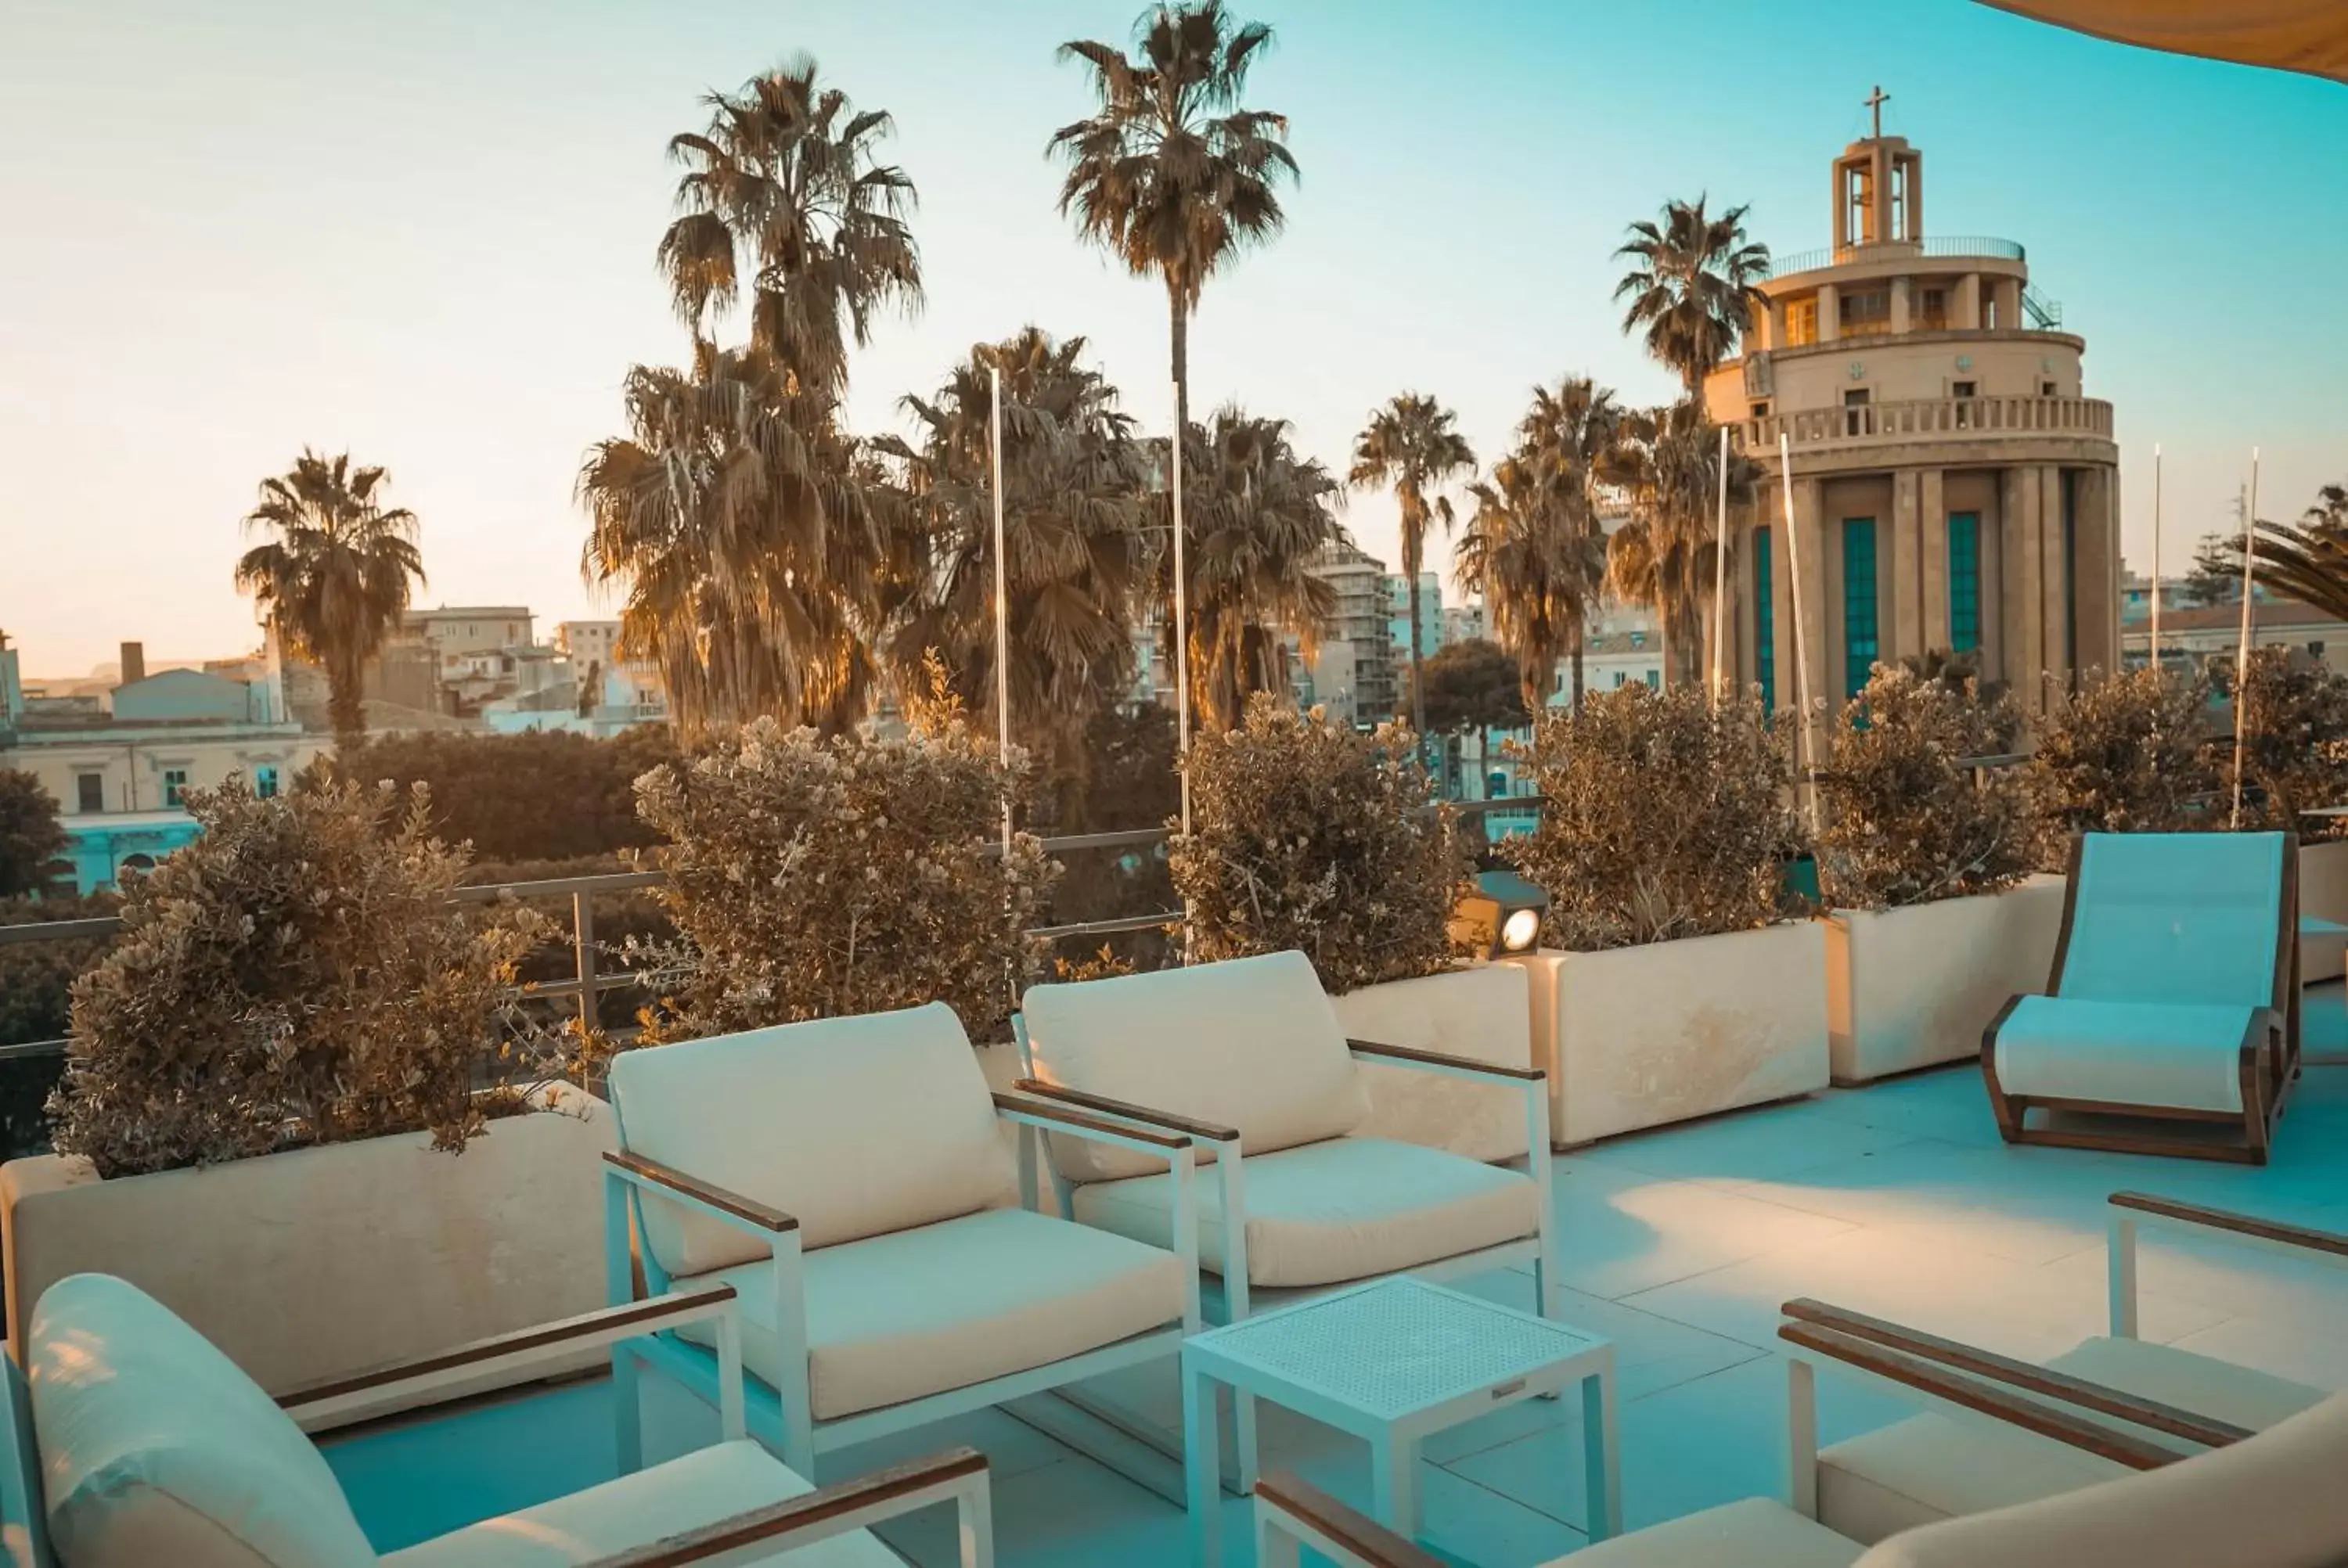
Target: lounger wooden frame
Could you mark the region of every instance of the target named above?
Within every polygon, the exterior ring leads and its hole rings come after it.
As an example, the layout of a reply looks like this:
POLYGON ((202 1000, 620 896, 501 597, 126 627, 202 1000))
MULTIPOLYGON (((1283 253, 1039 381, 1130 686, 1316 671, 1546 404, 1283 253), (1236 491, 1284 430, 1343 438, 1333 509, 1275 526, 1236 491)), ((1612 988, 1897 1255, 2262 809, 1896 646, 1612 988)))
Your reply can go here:
MULTIPOLYGON (((2160 1154, 2264 1165, 2268 1160, 2275 1126, 2302 1068, 2298 927, 2298 864, 2296 835, 2285 834, 2271 1004, 2253 1015, 2239 1050, 2238 1071, 2242 1108, 2239 1112, 2011 1094, 2001 1086, 1996 1065, 1997 1038, 2024 996, 2011 998, 1983 1031, 1980 1064, 2001 1135, 2005 1142, 2137 1153, 2160 1154), (2237 1135, 2227 1141, 2134 1130, 2106 1131, 2066 1125, 2032 1126, 2031 1112, 2059 1115, 2112 1116, 2230 1126, 2237 1135)), ((2070 850, 2061 927, 2045 995, 2059 996, 2074 926, 2085 838, 2075 837, 2070 850)))

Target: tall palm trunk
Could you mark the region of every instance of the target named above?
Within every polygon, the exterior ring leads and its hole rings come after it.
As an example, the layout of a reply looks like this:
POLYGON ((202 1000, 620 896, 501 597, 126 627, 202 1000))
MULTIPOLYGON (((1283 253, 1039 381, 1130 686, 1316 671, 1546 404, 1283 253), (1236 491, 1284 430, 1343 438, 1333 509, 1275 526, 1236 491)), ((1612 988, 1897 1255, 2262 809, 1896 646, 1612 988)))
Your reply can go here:
POLYGON ((1169 281, 1169 290, 1170 325, 1170 367, 1175 388, 1177 426, 1176 436, 1178 441, 1188 427, 1188 387, 1187 384, 1188 309, 1177 287, 1169 281))
MULTIPOLYGON (((1570 658, 1571 710, 1577 712, 1582 707, 1585 689, 1585 660, 1586 630, 1577 622, 1573 633, 1575 641, 1570 658)), ((1540 700, 1544 705, 1548 695, 1544 692, 1540 700)))
POLYGON ((1426 731, 1423 686, 1423 665, 1421 638, 1421 596, 1420 575, 1416 563, 1406 562, 1406 569, 1409 573, 1407 600, 1409 619, 1408 646, 1411 672, 1412 714, 1414 732, 1423 738, 1426 731))
POLYGON ((339 651, 328 660, 329 718, 338 754, 346 754, 363 740, 365 733, 363 671, 359 661, 339 651))

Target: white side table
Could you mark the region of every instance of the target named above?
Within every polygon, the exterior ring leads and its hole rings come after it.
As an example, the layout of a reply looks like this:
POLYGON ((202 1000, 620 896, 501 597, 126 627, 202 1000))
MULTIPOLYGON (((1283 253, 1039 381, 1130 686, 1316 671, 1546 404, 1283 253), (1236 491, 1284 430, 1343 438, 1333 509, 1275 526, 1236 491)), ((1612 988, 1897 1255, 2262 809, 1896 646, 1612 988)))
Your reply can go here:
POLYGON ((1413 1277, 1396 1276, 1279 1309, 1191 1337, 1182 1348, 1182 1382, 1191 1556, 1200 1568, 1220 1563, 1220 1459, 1216 1384, 1267 1399, 1366 1440, 1372 1450, 1374 1512, 1383 1523, 1415 1540, 1420 1528, 1416 1465, 1424 1438, 1508 1405, 1581 1384, 1591 1539, 1602 1540, 1620 1531, 1621 1511, 1613 1348, 1600 1337, 1413 1277))

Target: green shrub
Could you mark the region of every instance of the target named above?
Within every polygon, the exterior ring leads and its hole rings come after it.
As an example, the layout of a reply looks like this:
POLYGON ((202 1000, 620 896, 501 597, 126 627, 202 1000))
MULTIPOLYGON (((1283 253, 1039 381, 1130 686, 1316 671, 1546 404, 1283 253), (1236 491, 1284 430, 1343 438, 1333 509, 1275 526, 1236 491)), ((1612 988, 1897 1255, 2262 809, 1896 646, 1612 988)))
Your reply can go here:
POLYGON ((428 799, 419 791, 399 818, 393 792, 327 783, 264 801, 238 783, 188 798, 203 834, 125 889, 122 938, 72 989, 71 1042, 66 1075, 54 1103, 58 1150, 88 1156, 108 1176, 242 1158, 290 1147, 431 1129, 437 1146, 458 1150, 489 1111, 513 1108, 527 1087, 576 1066, 552 1040, 507 1033, 514 965, 544 928, 535 912, 507 906, 487 919, 448 905, 465 859, 428 834, 428 799), (477 1075, 494 1061, 501 1092, 477 1098, 477 1075))
POLYGON ((1455 961, 1448 927, 1471 870, 1451 811, 1439 807, 1409 731, 1394 725, 1368 736, 1261 692, 1250 697, 1239 729, 1195 737, 1190 755, 1193 832, 1171 845, 1173 886, 1189 908, 1193 958, 1206 962, 1293 948, 1305 952, 1331 992, 1439 971, 1455 961))
MULTIPOLYGON (((2348 804, 2348 682, 2315 659, 2282 647, 2254 648, 2248 670, 2249 700, 2243 739, 2244 810, 2240 824, 2244 829, 2295 832, 2304 838, 2331 838, 2348 827, 2341 819, 2307 817, 2307 808, 2348 804)), ((2212 765, 2230 807, 2231 765, 2221 748, 2212 765)), ((2236 671, 2230 661, 2216 670, 2218 692, 2230 698, 2236 671)))
POLYGON ((1534 832, 1505 840, 1501 852, 1551 898, 1544 940, 1572 950, 1594 950, 1758 927, 1779 917, 1785 863, 1803 846, 1790 810, 1790 725, 1772 730, 1756 697, 1723 701, 1715 712, 1704 690, 1689 685, 1662 692, 1635 684, 1586 697, 1581 709, 1551 709, 1519 753, 1528 757, 1545 804, 1534 832))
POLYGON ((639 811, 670 842, 646 855, 670 876, 657 896, 683 936, 675 944, 637 945, 635 960, 664 998, 644 1021, 651 1040, 675 1040, 816 1018, 874 1012, 944 999, 977 1041, 1008 1039, 1012 996, 1043 964, 1042 946, 1028 938, 1057 873, 1032 835, 1018 835, 1007 857, 1000 852, 1003 800, 1024 787, 1025 755, 1005 774, 992 746, 952 714, 895 740, 862 733, 826 738, 761 718, 691 761, 654 768, 637 784, 639 811))
POLYGON ((2206 679, 2146 668, 2086 679, 2075 692, 2058 695, 2035 726, 2035 744, 2022 776, 2040 830, 2042 864, 2061 869, 2072 837, 2085 832, 2178 832, 2215 825, 2207 812, 2220 783, 2205 739, 2211 726, 2206 679))
POLYGON ((2001 890, 2018 884, 2035 864, 2035 826, 2023 783, 2013 769, 1973 770, 1958 765, 1965 759, 2002 754, 2017 730, 2011 702, 1983 698, 1976 681, 1931 679, 1900 667, 1878 665, 1865 689, 1844 708, 1820 784, 1823 825, 1818 854, 1824 892, 1834 904, 1849 908, 1895 907, 2001 890))
POLYGON ((468 844, 473 856, 495 863, 565 860, 649 845, 657 838, 635 812, 633 785, 638 775, 680 754, 668 727, 645 724, 604 741, 561 731, 498 734, 427 733, 374 738, 332 764, 337 776, 365 785, 386 781, 404 795, 418 783, 429 789, 435 833, 448 842, 468 844))
MULTIPOLYGON (((0 1046, 64 1040, 70 1026, 70 988, 75 978, 99 960, 116 938, 102 937, 0 947, 0 1046)), ((62 1052, 0 1059, 0 1161, 47 1151, 52 1140, 46 1104, 63 1072, 66 1059, 62 1052)), ((47 923, 116 915, 120 901, 112 894, 91 897, 0 899, 0 926, 47 923)))

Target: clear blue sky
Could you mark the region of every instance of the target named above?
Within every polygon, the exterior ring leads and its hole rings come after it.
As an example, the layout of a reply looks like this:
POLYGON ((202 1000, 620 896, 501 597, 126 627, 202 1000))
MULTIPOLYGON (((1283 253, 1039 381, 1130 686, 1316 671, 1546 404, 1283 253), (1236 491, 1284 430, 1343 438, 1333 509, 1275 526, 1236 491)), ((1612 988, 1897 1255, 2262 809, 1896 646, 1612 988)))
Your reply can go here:
MULTIPOLYGON (((806 48, 859 104, 895 113, 895 157, 918 182, 929 306, 916 322, 889 322, 855 365, 851 413, 860 429, 896 427, 899 395, 931 388, 968 345, 1025 323, 1084 336, 1137 413, 1165 419, 1164 297, 1077 244, 1056 212, 1045 138, 1087 105, 1081 76, 1051 57, 1063 38, 1127 36, 1131 0, 376 0, 372 1, 0 0, 0 619, 36 674, 78 673, 138 637, 156 659, 233 653, 255 640, 229 574, 255 483, 310 443, 390 467, 396 497, 422 515, 430 602, 527 602, 551 621, 587 611, 572 487, 583 449, 617 427, 617 384, 632 362, 675 360, 685 343, 651 264, 674 185, 664 138, 701 121, 695 98, 806 48)), ((1828 159, 1866 124, 1859 100, 1878 80, 1892 94, 1885 125, 1925 149, 1930 228, 2024 241, 2036 283, 2088 342, 2087 390, 2117 405, 2130 559, 2149 554, 2151 444, 2166 444, 2170 559, 2222 520, 2254 441, 2266 448, 2262 513, 2296 515, 2320 482, 2348 477, 2348 89, 2310 79, 2153 55, 2059 32, 1960 0, 1782 5, 1242 0, 1278 32, 1251 97, 1289 115, 1303 174, 1285 238, 1211 286, 1194 332, 1195 404, 1231 398, 1294 421, 1303 448, 1336 466, 1369 407, 1406 386, 1452 402, 1480 453, 1497 451, 1534 380, 1588 371, 1641 401, 1670 387, 1622 335, 1609 296, 1622 226, 1675 195, 1750 202, 1754 236, 1788 252, 1827 242, 1828 159)), ((1392 550, 1392 503, 1368 497, 1348 518, 1373 551, 1392 550)))

